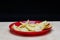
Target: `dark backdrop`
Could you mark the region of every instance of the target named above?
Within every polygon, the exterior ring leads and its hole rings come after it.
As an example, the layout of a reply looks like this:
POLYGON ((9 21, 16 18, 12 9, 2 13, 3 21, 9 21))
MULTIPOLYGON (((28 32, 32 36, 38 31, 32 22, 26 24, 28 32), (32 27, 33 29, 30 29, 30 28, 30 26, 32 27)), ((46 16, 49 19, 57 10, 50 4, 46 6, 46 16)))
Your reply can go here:
POLYGON ((60 20, 60 16, 59 12, 58 8, 59 9, 57 4, 53 4, 45 3, 47 4, 43 3, 45 4, 39 2, 29 1, 28 2, 24 1, 20 2, 21 1, 8 1, 8 3, 6 2, 0 2, 1 6, 0 7, 0 21, 13 21, 26 20, 28 19, 33 20, 44 20, 55 21, 59 21, 60 20))

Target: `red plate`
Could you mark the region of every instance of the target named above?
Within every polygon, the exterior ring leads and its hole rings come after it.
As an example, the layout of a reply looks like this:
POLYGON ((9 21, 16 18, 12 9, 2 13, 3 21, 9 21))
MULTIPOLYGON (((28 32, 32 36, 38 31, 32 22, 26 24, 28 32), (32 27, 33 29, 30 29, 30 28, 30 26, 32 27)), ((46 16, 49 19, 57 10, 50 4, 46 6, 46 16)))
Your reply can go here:
MULTIPOLYGON (((9 25, 10 31, 12 33, 17 35, 28 36, 34 36, 43 35, 49 33, 51 30, 51 28, 46 29, 38 32, 27 32, 19 31, 15 30, 12 28, 14 24, 17 26, 21 25, 20 22, 17 22, 13 23, 9 25)), ((30 21, 30 23, 38 23, 42 21, 40 21, 30 21)), ((26 21, 21 21, 24 22, 26 21)))

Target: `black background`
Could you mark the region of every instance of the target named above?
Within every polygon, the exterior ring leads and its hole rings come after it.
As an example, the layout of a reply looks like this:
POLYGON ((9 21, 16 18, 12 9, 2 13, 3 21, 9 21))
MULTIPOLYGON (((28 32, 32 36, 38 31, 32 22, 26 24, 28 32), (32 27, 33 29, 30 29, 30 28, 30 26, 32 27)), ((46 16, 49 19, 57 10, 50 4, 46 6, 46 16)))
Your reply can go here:
POLYGON ((23 1, 13 1, 9 0, 11 1, 6 2, 8 1, 4 2, 0 2, 0 21, 13 21, 26 20, 28 19, 33 20, 42 20, 55 21, 60 21, 60 17, 59 10, 57 9, 59 9, 58 5, 54 3, 54 4, 49 3, 51 4, 48 3, 44 3, 37 1, 25 1, 27 0, 23 1))

